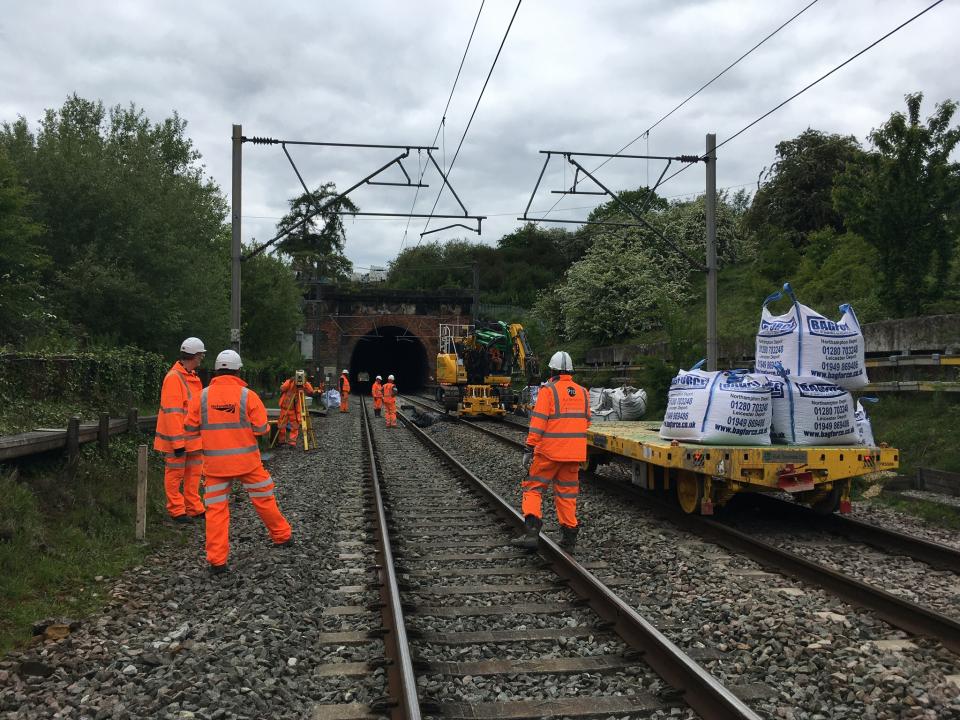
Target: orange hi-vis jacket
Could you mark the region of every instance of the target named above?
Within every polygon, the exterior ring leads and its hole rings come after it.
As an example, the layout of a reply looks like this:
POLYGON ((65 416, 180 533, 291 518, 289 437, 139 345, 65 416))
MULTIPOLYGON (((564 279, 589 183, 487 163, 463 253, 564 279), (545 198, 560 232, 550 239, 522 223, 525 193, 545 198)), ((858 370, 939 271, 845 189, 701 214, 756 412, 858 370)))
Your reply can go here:
POLYGON ((261 467, 261 460, 256 436, 268 433, 267 413, 262 401, 256 393, 248 388, 243 380, 236 376, 222 375, 214 378, 208 387, 202 391, 199 403, 194 404, 188 416, 186 430, 199 430, 202 442, 202 451, 204 475, 216 477, 238 477, 261 467))
POLYGON ((351 389, 349 380, 346 374, 341 374, 340 378, 340 382, 339 386, 341 395, 345 395, 349 394, 351 389))
POLYGON ((388 381, 388 382, 383 385, 382 392, 384 402, 388 404, 395 404, 398 392, 394 383, 388 381))
POLYGON ((175 449, 184 448, 188 451, 194 451, 200 449, 200 436, 198 432, 185 430, 184 426, 190 407, 198 403, 202 387, 202 382, 195 372, 188 371, 178 360, 166 374, 162 385, 159 411, 157 419, 154 449, 166 453, 172 453, 175 449))
POLYGON ((526 440, 527 446, 533 446, 535 455, 557 462, 582 462, 586 460, 587 433, 590 418, 589 393, 585 388, 573 382, 570 374, 562 374, 551 379, 539 389, 534 410, 530 413, 529 432, 526 440))
MULTIPOLYGON (((300 418, 297 406, 297 396, 298 388, 294 379, 290 378, 285 381, 281 386, 281 394, 279 402, 279 406, 282 414, 291 415, 294 420, 299 420, 300 418)), ((309 382, 304 382, 302 388, 305 395, 311 396, 316 392, 309 382)))
POLYGON ((379 381, 374 381, 371 389, 371 393, 373 398, 383 400, 383 384, 379 381))

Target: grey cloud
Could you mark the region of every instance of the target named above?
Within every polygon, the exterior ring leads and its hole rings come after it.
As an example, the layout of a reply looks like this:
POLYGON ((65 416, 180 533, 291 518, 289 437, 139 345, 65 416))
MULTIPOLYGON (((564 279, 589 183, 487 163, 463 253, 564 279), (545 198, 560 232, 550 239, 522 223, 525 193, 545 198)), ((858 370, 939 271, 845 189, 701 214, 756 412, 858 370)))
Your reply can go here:
MULTIPOLYGON (((176 110, 185 118, 209 173, 226 192, 230 189, 230 124, 240 121, 246 133, 298 139, 427 144, 433 137, 479 3, 419 2, 203 2, 65 4, 39 0, 7 8, 0 51, 0 120, 11 120, 21 113, 34 123, 45 107, 57 107, 71 91, 112 104, 134 102, 158 119, 176 110)), ((471 212, 490 215, 482 240, 489 243, 513 229, 540 169, 539 148, 615 151, 803 5, 746 0, 615 2, 525 0, 453 173, 452 181, 471 212)), ((770 164, 775 143, 811 127, 863 137, 902 104, 903 93, 922 89, 931 104, 957 93, 948 71, 960 58, 951 30, 960 24, 960 8, 946 3, 720 150, 719 186, 753 182, 762 166, 770 164)), ((709 130, 722 139, 927 4, 920 1, 819 3, 652 133, 648 148, 655 154, 699 152, 709 130)), ((268 238, 299 186, 278 148, 244 148, 244 237, 268 238)), ((450 160, 515 3, 511 0, 488 0, 447 118, 446 147, 450 160)), ((388 152, 297 149, 293 151, 311 186, 330 179, 344 188, 390 157, 388 152)), ((359 266, 387 261, 398 251, 406 220, 348 220, 348 253, 359 266)), ((656 177, 659 165, 615 160, 602 169, 604 182, 616 188, 634 187, 656 177)), ((363 188, 355 197, 364 210, 408 210, 414 191, 363 188)), ((662 190, 667 196, 703 191, 703 168, 690 168, 662 190)), ((588 210, 563 210, 588 204, 591 198, 573 197, 557 205, 560 217, 585 217, 588 210)), ((416 211, 428 212, 438 189, 438 177, 426 174, 433 187, 420 193, 416 211)), ((553 165, 543 190, 555 189, 564 181, 560 164, 553 165)), ((558 197, 541 191, 533 208, 546 209, 558 197)), ((411 221, 409 238, 415 243, 424 221, 411 221)), ((640 140, 630 151, 644 153, 648 141, 640 140)), ((437 211, 456 208, 447 195, 437 211)))

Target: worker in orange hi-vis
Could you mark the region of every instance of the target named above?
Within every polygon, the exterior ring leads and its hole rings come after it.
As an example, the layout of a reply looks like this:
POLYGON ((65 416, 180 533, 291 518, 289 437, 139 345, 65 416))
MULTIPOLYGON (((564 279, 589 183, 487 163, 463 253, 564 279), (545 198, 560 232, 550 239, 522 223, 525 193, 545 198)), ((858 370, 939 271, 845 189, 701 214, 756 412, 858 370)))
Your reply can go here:
POLYGON ((575 549, 579 529, 576 513, 580 464, 587 458, 587 434, 590 416, 589 392, 572 380, 573 365, 569 354, 560 350, 552 356, 548 366, 557 373, 539 389, 534 409, 530 414, 529 431, 522 463, 529 476, 522 482, 522 509, 525 525, 524 535, 512 541, 515 546, 536 549, 542 524, 542 492, 552 484, 555 506, 561 532, 561 546, 571 552, 575 549))
POLYGON ((267 528, 275 547, 285 547, 292 544, 291 527, 280 511, 276 501, 274 482, 262 463, 256 436, 266 434, 268 430, 266 410, 261 400, 238 375, 242 364, 239 354, 232 350, 224 350, 216 357, 214 378, 190 410, 185 429, 199 431, 202 443, 203 468, 206 479, 204 502, 206 506, 206 554, 212 575, 226 573, 229 550, 229 497, 233 480, 240 480, 261 520, 267 528))
POLYGON ((200 437, 198 433, 185 431, 184 425, 190 405, 199 401, 202 383, 195 371, 205 357, 205 346, 199 338, 189 337, 181 345, 179 359, 167 373, 162 384, 160 404, 157 419, 154 449, 163 454, 165 463, 164 487, 167 500, 166 507, 168 513, 177 523, 189 523, 191 518, 200 519, 204 517, 204 508, 199 493, 202 460, 200 454, 200 437))
POLYGON ((382 377, 377 375, 371 389, 371 391, 373 402, 374 413, 376 417, 380 417, 383 404, 383 390, 382 377))
POLYGON ((300 392, 310 396, 316 396, 316 391, 306 378, 305 370, 297 370, 292 378, 288 378, 280 387, 281 394, 279 402, 280 412, 277 427, 278 431, 277 444, 280 448, 284 446, 296 448, 303 414, 307 410, 300 407, 300 392))
POLYGON ((340 392, 340 413, 346 413, 349 409, 349 395, 350 391, 349 372, 346 368, 341 372, 339 388, 340 392))
POLYGON ((397 427, 397 414, 396 405, 398 392, 394 380, 394 375, 390 374, 386 382, 383 386, 383 398, 386 427, 397 427))

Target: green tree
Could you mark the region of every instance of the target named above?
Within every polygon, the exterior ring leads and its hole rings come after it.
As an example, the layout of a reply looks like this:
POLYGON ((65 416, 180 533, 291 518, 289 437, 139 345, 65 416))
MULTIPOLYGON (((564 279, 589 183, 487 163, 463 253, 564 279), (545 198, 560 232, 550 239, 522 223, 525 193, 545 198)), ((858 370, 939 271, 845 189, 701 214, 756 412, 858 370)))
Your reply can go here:
POLYGON ((874 149, 859 164, 850 166, 838 180, 834 195, 835 206, 843 215, 848 228, 862 236, 877 251, 880 300, 888 312, 897 316, 918 315, 943 297, 957 241, 960 212, 960 164, 951 161, 950 156, 960 141, 960 126, 950 126, 958 104, 950 100, 939 103, 925 124, 919 119, 923 93, 906 95, 907 113, 894 112, 887 122, 869 135, 874 149))
POLYGON ((261 254, 245 262, 242 267, 243 289, 242 327, 243 353, 255 359, 262 359, 284 356, 295 341, 295 335, 304 320, 301 308, 303 294, 294 277, 294 272, 291 266, 277 257, 265 254, 261 254))
POLYGON ((834 208, 831 194, 836 176, 847 167, 862 160, 863 152, 855 138, 808 129, 795 138, 776 144, 777 160, 764 173, 761 185, 744 217, 744 228, 766 238, 773 233, 787 238, 797 249, 803 248, 809 233, 828 227, 840 233, 844 230, 842 215, 834 208))
POLYGON ((327 182, 309 194, 304 193, 290 200, 290 210, 277 225, 278 233, 290 228, 295 228, 278 243, 278 251, 291 259, 293 267, 302 282, 317 280, 333 281, 347 279, 353 266, 344 254, 345 230, 341 213, 359 211, 358 207, 348 198, 338 198, 335 183, 327 182))
POLYGON ((35 221, 44 227, 36 242, 52 260, 42 279, 48 291, 45 311, 62 317, 73 326, 73 334, 91 343, 126 344, 167 352, 187 335, 198 335, 213 347, 226 342, 229 282, 229 231, 225 232, 226 203, 216 184, 204 176, 199 154, 186 134, 186 122, 176 115, 154 124, 136 106, 105 108, 103 104, 73 95, 57 110, 47 110, 34 136, 24 118, 3 126, 0 139, 34 199, 31 208, 35 221))
POLYGON ((50 261, 35 241, 43 229, 30 218, 28 208, 29 196, 20 182, 16 171, 5 150, 0 146, 0 343, 17 341, 43 321, 42 312, 44 303, 40 285, 42 272, 50 261))

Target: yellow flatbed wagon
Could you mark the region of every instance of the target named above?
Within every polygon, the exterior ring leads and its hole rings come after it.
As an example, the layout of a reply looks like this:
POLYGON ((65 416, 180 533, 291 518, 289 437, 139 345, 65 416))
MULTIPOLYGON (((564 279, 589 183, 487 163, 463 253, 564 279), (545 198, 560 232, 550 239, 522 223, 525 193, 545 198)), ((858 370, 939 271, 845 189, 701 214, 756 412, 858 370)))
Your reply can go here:
POLYGON ((705 445, 660 439, 658 421, 592 423, 587 434, 590 465, 617 457, 630 460, 633 483, 643 488, 672 493, 685 513, 712 514, 715 506, 722 506, 739 492, 785 491, 821 513, 850 512, 849 494, 852 478, 880 471, 893 470, 899 466, 899 450, 890 447, 772 445, 762 446, 705 445))

